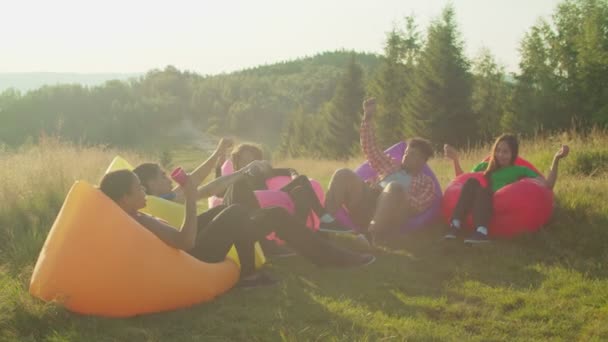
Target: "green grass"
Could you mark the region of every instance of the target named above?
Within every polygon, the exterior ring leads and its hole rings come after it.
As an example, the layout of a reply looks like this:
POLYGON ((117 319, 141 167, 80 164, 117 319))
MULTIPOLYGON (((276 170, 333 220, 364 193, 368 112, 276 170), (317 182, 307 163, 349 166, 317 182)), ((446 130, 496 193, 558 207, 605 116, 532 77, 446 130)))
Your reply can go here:
MULTIPOLYGON (((116 151, 67 145, 53 141, 17 152, 0 152, 1 165, 0 178, 11 181, 0 186, 0 341, 276 341, 332 340, 339 341, 419 340, 424 341, 507 341, 524 340, 599 341, 608 340, 608 181, 606 165, 599 164, 591 177, 570 164, 587 151, 601 151, 608 141, 608 136, 596 133, 591 137, 566 136, 525 141, 522 153, 543 170, 547 169, 558 140, 571 143, 572 156, 564 162, 556 190, 557 208, 551 223, 538 233, 477 248, 466 247, 461 243, 442 243, 440 238, 445 227, 439 223, 421 231, 406 235, 384 247, 373 249, 379 260, 365 268, 339 271, 319 269, 298 257, 275 261, 268 267, 283 281, 276 289, 234 290, 212 302, 173 312, 123 319, 109 319, 76 315, 31 297, 27 289, 32 269, 47 232, 72 181, 81 178, 96 182, 116 151)), ((346 166, 351 167, 361 162, 359 158, 347 162, 300 160, 278 161, 277 165, 291 165, 326 185, 333 169, 346 166)), ((172 164, 194 167, 199 152, 182 150, 173 152, 172 164)), ((436 159, 432 163, 444 187, 453 175, 448 161, 436 159)), ((487 152, 486 147, 463 154, 463 165, 469 168, 487 152)), ((151 158, 127 152, 125 156, 134 162, 151 158)), ((337 243, 358 248, 351 239, 339 239, 337 243)))

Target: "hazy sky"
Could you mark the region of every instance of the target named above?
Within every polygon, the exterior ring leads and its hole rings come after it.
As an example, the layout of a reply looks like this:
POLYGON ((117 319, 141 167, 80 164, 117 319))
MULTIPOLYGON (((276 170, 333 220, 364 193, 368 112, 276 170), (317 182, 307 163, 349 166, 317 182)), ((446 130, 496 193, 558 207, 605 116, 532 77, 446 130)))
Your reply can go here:
MULTIPOLYGON (((319 52, 341 48, 381 53, 386 34, 394 23, 402 23, 405 15, 414 14, 421 29, 425 31, 429 21, 438 16, 448 0, 317 0, 295 1, 284 0, 164 1, 112 0, 97 1, 45 0, 0 0, 0 72, 54 71, 59 72, 139 72, 170 65, 207 74, 211 74, 311 55, 319 52)), ((456 10, 459 27, 465 41, 467 55, 474 56, 482 46, 487 46, 508 71, 517 71, 519 41, 540 16, 549 18, 559 0, 452 0, 456 10)))

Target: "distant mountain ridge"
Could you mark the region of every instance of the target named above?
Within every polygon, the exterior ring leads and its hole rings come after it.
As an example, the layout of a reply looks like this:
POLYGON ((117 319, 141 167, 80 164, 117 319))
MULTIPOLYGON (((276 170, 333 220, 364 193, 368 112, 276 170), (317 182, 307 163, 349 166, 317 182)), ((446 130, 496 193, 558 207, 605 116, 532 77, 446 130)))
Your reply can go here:
POLYGON ((138 77, 144 75, 143 73, 74 73, 52 72, 17 72, 13 73, 0 73, 0 92, 10 88, 16 89, 22 92, 25 92, 36 89, 46 85, 69 84, 80 84, 86 86, 93 86, 100 85, 110 80, 126 80, 134 77, 138 77))
MULTIPOLYGON (((285 61, 260 65, 241 69, 230 72, 213 75, 205 75, 194 72, 193 73, 201 76, 222 78, 245 75, 259 77, 273 77, 309 71, 314 71, 324 67, 342 68, 352 55, 356 56, 357 60, 365 69, 374 68, 379 64, 381 58, 377 55, 352 51, 328 51, 311 56, 307 56, 285 61)), ((83 73, 61 72, 26 72, 4 73, 0 72, 0 93, 9 88, 13 88, 23 92, 34 90, 46 85, 51 86, 61 84, 79 84, 85 86, 92 86, 101 85, 110 80, 119 80, 123 81, 133 78, 143 77, 147 73, 83 73)))

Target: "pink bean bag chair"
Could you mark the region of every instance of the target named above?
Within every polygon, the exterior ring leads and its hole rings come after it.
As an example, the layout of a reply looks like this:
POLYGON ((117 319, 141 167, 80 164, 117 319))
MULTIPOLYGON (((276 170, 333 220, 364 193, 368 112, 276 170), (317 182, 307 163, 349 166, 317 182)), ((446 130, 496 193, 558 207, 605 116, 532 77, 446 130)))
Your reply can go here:
MULTIPOLYGON (((267 190, 253 191, 261 208, 276 206, 285 208, 292 215, 295 211, 294 203, 287 193, 279 190, 284 186, 291 182, 291 178, 286 176, 280 176, 271 178, 266 181, 267 190)), ((324 203, 325 197, 323 189, 319 183, 315 179, 310 179, 311 184, 322 205, 324 203)), ((315 213, 311 212, 307 221, 307 226, 314 231, 318 230, 320 221, 315 213)), ((234 172, 231 160, 227 160, 221 167, 222 175, 230 174, 234 172)), ((223 198, 217 196, 213 196, 208 199, 209 208, 213 208, 223 203, 223 198)), ((283 241, 276 237, 275 233, 272 233, 267 236, 267 240, 273 240, 282 245, 283 241)))

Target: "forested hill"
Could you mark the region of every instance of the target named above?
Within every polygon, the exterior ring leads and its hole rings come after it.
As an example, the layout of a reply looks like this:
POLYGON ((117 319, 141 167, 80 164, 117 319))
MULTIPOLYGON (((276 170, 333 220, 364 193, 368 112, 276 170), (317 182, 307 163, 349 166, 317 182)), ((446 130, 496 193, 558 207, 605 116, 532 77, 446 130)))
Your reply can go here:
POLYGON ((227 74, 205 76, 168 66, 162 70, 152 70, 141 76, 124 80, 112 80, 96 86, 69 84, 46 86, 26 92, 21 92, 16 89, 5 90, 0 96, 0 143, 15 147, 29 140, 35 140, 41 133, 58 135, 65 139, 83 142, 136 147, 162 136, 168 129, 185 120, 193 122, 198 130, 218 134, 234 134, 243 138, 264 142, 276 146, 289 114, 298 108, 314 113, 333 96, 337 80, 350 61, 354 61, 368 74, 378 67, 381 59, 376 55, 346 51, 334 51, 295 60, 252 68, 227 74))

